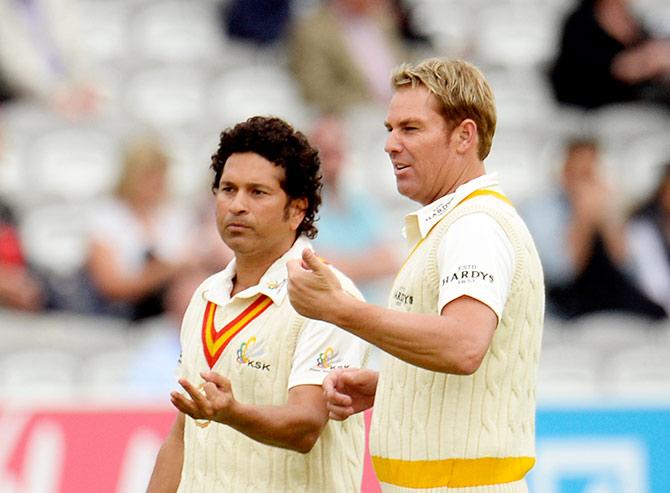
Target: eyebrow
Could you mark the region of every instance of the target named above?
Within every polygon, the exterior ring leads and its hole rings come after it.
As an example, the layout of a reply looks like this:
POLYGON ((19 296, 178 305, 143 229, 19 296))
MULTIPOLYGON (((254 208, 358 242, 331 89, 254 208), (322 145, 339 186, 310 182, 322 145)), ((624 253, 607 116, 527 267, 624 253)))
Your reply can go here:
POLYGON ((273 185, 269 183, 255 182, 246 182, 240 183, 229 180, 220 179, 220 185, 230 185, 238 187, 251 188, 255 188, 272 189, 273 185))
MULTIPOLYGON (((414 118, 408 118, 401 120, 397 123, 396 127, 401 127, 406 126, 411 124, 414 125, 420 125, 421 123, 420 119, 414 118)), ((387 121, 385 121, 384 124, 387 129, 389 129, 393 126, 387 121)))

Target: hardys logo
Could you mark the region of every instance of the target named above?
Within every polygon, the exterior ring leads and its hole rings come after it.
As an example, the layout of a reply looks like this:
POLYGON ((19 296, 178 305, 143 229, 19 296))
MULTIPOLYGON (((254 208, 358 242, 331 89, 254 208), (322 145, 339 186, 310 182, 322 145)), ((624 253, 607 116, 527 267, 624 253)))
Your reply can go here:
POLYGON ((343 364, 342 360, 338 357, 338 353, 330 346, 320 353, 317 359, 316 369, 325 370, 330 370, 340 368, 347 368, 351 365, 347 364, 343 364))
POLYGON ((444 286, 451 284, 461 284, 478 282, 485 282, 494 283, 494 276, 491 274, 478 269, 476 265, 463 265, 458 268, 456 272, 453 272, 442 278, 441 285, 444 286))
POLYGON ((241 344, 237 351, 237 355, 236 362, 241 365, 246 365, 246 367, 266 371, 270 371, 270 364, 261 362, 255 359, 263 353, 261 344, 257 344, 256 336, 252 336, 251 338, 241 344))
POLYGON ((397 306, 406 305, 413 305, 413 295, 407 293, 405 287, 401 287, 393 293, 393 298, 397 306))

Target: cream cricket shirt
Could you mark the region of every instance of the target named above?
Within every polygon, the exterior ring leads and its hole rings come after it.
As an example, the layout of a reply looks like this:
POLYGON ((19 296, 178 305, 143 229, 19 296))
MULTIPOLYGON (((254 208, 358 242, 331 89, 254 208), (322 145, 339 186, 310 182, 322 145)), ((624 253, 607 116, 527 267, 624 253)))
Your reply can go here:
MULTIPOLYGON (((305 238, 299 238, 288 252, 271 266, 257 285, 230 297, 235 267, 234 260, 227 268, 205 280, 195 293, 184 317, 181 335, 182 353, 178 374, 196 385, 203 383, 199 372, 213 370, 229 378, 236 399, 248 405, 285 405, 290 387, 306 384, 320 385, 327 374, 335 368, 364 366, 368 344, 333 325, 300 317, 291 306, 287 293, 287 260, 300 258, 302 250, 310 244, 305 238)), ((364 440, 364 429, 362 417, 342 423, 329 421, 311 452, 304 454, 259 443, 223 424, 195 421, 187 416, 184 433, 184 460, 179 492, 270 491, 280 493, 293 491, 347 493, 360 487, 364 440)), ((345 290, 358 298, 359 293, 349 279, 336 272, 345 290)))

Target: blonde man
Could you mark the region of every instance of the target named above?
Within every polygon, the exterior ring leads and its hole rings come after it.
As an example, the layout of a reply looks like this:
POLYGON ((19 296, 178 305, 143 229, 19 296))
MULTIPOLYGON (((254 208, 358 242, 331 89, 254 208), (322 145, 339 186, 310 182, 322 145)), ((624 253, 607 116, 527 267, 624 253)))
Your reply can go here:
MULTIPOLYGON (((368 346, 358 338, 325 322, 304 319, 295 312, 286 295, 288 260, 298 258, 317 232, 314 223, 320 202, 320 172, 318 155, 302 134, 280 119, 254 117, 222 133, 217 153, 212 157, 217 224, 222 239, 235 255, 228 267, 204 281, 194 294, 183 320, 181 340, 180 382, 187 394, 171 393, 172 402, 180 412, 174 426, 159 453, 148 492, 213 493, 247 491, 281 493, 349 493, 361 487, 364 431, 362 417, 345 423, 330 422, 321 383, 327 374, 337 368, 363 365, 368 346)), ((338 272, 337 276, 352 297, 361 297, 349 279, 338 272)))
POLYGON ((302 315, 329 321, 380 347, 386 354, 379 373, 368 370, 341 371, 330 375, 324 383, 331 418, 342 420, 375 404, 370 442, 373 462, 384 492, 409 492, 518 493, 528 491, 524 478, 534 462, 534 430, 535 386, 544 310, 543 278, 538 255, 526 227, 502 191, 495 175, 486 173, 483 161, 489 152, 496 124, 494 97, 485 79, 475 67, 463 61, 430 59, 415 66, 401 66, 393 76, 394 93, 385 123, 389 133, 385 148, 393 164, 398 191, 424 206, 405 219, 405 231, 411 250, 393 285, 387 309, 363 303, 344 294, 331 270, 308 251, 303 252, 302 261, 289 264, 289 295, 293 304, 302 315))

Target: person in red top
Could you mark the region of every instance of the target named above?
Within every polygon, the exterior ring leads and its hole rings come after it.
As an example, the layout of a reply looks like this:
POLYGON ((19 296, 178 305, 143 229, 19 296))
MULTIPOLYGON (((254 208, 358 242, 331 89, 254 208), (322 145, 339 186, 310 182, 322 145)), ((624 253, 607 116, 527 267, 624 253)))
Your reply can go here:
POLYGON ((44 297, 41 284, 28 270, 21 246, 18 230, 14 216, 9 206, 0 201, 0 307, 5 307, 24 310, 38 310, 44 306, 44 297))

